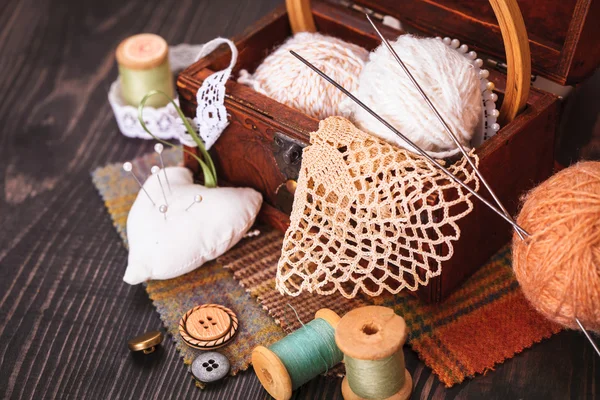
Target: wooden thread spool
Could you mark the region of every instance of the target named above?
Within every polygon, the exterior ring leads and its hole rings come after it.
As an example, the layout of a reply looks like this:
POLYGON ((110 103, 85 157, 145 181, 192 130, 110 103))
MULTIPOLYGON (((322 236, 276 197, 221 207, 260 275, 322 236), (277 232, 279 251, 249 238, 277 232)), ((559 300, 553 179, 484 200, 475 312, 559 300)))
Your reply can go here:
MULTIPOLYGON (((168 45, 162 37, 154 34, 137 34, 122 41, 116 51, 122 96, 126 103, 137 107, 148 92, 158 90, 167 94, 170 98, 174 98, 174 82, 168 58, 168 45)), ((157 108, 165 106, 169 101, 165 96, 154 96, 146 101, 147 106, 157 108)))
MULTIPOLYGON (((292 376, 295 371, 289 371, 280 356, 274 351, 268 348, 261 346, 257 346, 252 353, 252 363, 256 374, 264 388, 273 397, 277 400, 285 400, 290 399, 292 395, 292 391, 305 382, 293 382, 292 376)), ((327 322, 334 331, 341 318, 335 312, 329 309, 321 309, 315 313, 315 320, 321 319, 327 322)), ((326 371, 327 368, 320 367, 322 369, 313 371, 313 378, 326 371)), ((288 336, 301 333, 310 323, 288 336)), ((341 361, 341 353, 339 358, 334 365, 341 361)), ((288 338, 284 338, 279 343, 284 341, 288 338)), ((331 345, 335 346, 333 339, 331 345)))
POLYGON ((352 310, 341 319, 336 329, 335 339, 338 346, 344 354, 344 359, 347 374, 342 383, 342 393, 345 400, 379 399, 392 400, 405 400, 410 397, 412 390, 412 379, 410 373, 405 368, 402 348, 407 338, 407 328, 404 320, 390 308, 378 306, 367 306, 352 310), (360 365, 361 373, 354 372, 360 365))

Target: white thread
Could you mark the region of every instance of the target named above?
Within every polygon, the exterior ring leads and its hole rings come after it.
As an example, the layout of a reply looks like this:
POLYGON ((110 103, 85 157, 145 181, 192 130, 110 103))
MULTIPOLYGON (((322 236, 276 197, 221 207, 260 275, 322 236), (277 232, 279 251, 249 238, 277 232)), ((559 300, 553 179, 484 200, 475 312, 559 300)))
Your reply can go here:
POLYGON ((322 79, 292 56, 288 51, 293 50, 322 70, 350 91, 356 90, 358 86, 358 76, 368 58, 368 51, 356 45, 331 37, 315 33, 302 32, 297 34, 288 40, 266 58, 253 74, 245 70, 240 71, 238 82, 250 86, 258 92, 272 98, 277 101, 299 110, 317 119, 323 119, 330 116, 348 116, 348 111, 344 112, 339 106, 345 96, 334 87, 322 79))
MULTIPOLYGON (((391 44, 466 149, 471 149, 471 138, 481 122, 483 114, 483 103, 480 79, 473 63, 458 50, 444 44, 442 40, 431 38, 418 38, 411 35, 403 35, 391 44)), ((443 127, 404 72, 385 46, 379 46, 370 56, 359 77, 359 87, 354 93, 366 104, 415 143, 435 158, 444 158, 458 154, 459 150, 448 136, 443 127)), ((344 100, 342 108, 351 112, 353 121, 361 128, 389 142, 413 151, 414 149, 395 135, 368 113, 348 100, 344 100)))

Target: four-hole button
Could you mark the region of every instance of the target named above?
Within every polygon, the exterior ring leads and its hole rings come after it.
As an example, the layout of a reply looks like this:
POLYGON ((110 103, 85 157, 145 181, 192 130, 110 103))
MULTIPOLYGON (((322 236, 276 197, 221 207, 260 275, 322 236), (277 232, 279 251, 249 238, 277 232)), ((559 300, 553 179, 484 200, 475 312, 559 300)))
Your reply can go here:
POLYGON ((186 322, 186 330, 191 336, 197 339, 206 341, 218 339, 228 333, 231 327, 231 317, 224 311, 215 307, 206 307, 195 310, 189 317, 186 322))
POLYGON ((230 368, 230 364, 227 358, 219 352, 203 352, 192 362, 192 373, 196 379, 202 382, 207 383, 213 382, 221 379, 228 374, 230 368))

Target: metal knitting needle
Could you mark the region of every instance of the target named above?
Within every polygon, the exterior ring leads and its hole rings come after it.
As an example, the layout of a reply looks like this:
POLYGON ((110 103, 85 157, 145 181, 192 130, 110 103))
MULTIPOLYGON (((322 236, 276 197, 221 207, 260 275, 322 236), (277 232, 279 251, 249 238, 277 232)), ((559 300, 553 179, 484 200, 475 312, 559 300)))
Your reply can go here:
POLYGON ((586 337, 598 355, 599 357, 600 355, 600 350, 596 344, 593 340, 591 336, 587 331, 583 325, 579 320, 578 318, 575 318, 575 320, 579 327, 586 337))
POLYGON ((197 203, 203 202, 202 201, 203 199, 201 195, 197 194, 199 195, 195 195, 193 201, 185 210, 186 211, 188 211, 191 207, 197 203))
POLYGON ((139 186, 141 190, 143 190, 153 205, 154 206, 156 206, 155 202, 152 199, 137 177, 132 170, 133 167, 131 162, 125 162, 122 167, 124 171, 129 172, 133 177, 139 186))
POLYGON ((170 193, 172 193, 172 192, 164 164, 162 156, 162 153, 164 149, 164 147, 162 143, 156 143, 154 147, 155 152, 158 153, 161 165, 162 170, 163 170, 166 182, 170 193))
MULTIPOLYGON (((380 38, 382 42, 387 48, 406 74, 411 82, 417 89, 427 104, 434 113, 444 128, 447 134, 458 148, 490 194, 498 206, 503 212, 505 216, 512 219, 510 215, 480 172, 447 123, 433 104, 427 95, 389 42, 381 33, 368 14, 364 14, 380 38)), ((515 230, 521 239, 524 240, 524 237, 520 231, 521 230, 515 228, 515 230)))
POLYGON ((294 51, 290 51, 290 53, 347 96, 362 108, 411 146, 421 155, 425 158, 432 164, 441 170, 452 180, 481 201, 493 211, 522 233, 528 235, 526 231, 510 218, 475 191, 456 177, 448 170, 440 164, 428 154, 400 132, 383 118, 377 114, 347 90, 319 69, 313 65, 294 51))
MULTIPOLYGON (((473 162, 447 123, 433 104, 422 88, 408 69, 388 40, 384 37, 368 14, 364 14, 380 38, 382 42, 386 47, 398 63, 409 78, 411 82, 417 89, 427 104, 434 113, 444 128, 447 133, 462 153, 465 158, 477 175, 506 217, 511 218, 509 214, 503 205, 473 162)), ((588 332, 577 318, 575 318, 578 325, 599 356, 600 356, 600 351, 588 332)), ((522 232, 515 227, 515 231, 519 236, 521 240, 525 240, 522 232)), ((524 230, 525 235, 530 236, 524 230)))
POLYGON ((159 175, 160 169, 158 166, 153 166, 151 169, 151 173, 154 175, 156 175, 158 179, 159 185, 161 189, 166 206, 168 207, 168 203, 164 189, 159 175))

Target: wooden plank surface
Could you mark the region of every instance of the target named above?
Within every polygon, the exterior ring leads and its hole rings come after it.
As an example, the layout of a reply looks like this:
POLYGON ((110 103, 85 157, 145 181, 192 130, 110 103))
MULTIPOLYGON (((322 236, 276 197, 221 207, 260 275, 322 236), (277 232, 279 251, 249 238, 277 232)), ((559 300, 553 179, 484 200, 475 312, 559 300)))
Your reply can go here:
MULTIPOLYGON (((106 97, 109 86, 117 75, 113 51, 122 38, 140 32, 156 32, 172 43, 200 43, 217 36, 232 36, 274 8, 279 0, 207 0, 203 1, 113 0, 94 1, 58 0, 4 0, 0 5, 0 196, 0 399, 114 399, 147 398, 268 399, 251 370, 201 391, 196 388, 169 339, 159 352, 149 357, 133 357, 125 344, 130 337, 162 325, 142 286, 131 287, 122 282, 127 255, 91 182, 90 171, 109 162, 121 162, 151 151, 151 143, 123 138, 118 132, 106 97)), ((590 399, 599 398, 600 376, 599 360, 579 332, 565 332, 526 351, 488 373, 447 390, 408 348, 404 352, 415 383, 414 398, 505 399, 590 399)), ((320 378, 300 389, 295 396, 299 399, 340 399, 339 381, 320 378)), ((465 340, 469 340, 473 332, 465 332, 465 340)))

